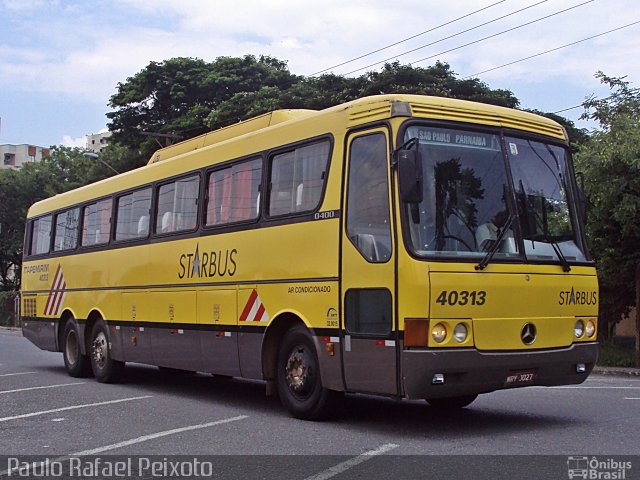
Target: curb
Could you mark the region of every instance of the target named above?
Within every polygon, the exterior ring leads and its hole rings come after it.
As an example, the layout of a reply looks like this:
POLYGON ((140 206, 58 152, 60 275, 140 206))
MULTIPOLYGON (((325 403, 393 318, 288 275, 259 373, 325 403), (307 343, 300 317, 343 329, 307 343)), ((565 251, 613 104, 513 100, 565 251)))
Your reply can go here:
POLYGON ((0 326, 0 330, 18 331, 22 330, 21 329, 21 327, 14 327, 0 326))
POLYGON ((636 377, 640 377, 640 369, 635 368, 615 367, 603 367, 597 366, 593 368, 592 373, 601 375, 610 376, 636 377))

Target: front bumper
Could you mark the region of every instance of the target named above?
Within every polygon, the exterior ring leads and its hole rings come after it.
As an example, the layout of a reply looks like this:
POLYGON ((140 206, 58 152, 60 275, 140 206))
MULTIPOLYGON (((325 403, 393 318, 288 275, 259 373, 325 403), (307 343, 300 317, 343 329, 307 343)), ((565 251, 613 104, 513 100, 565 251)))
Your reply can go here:
POLYGON ((407 398, 440 398, 490 392, 495 390, 520 386, 550 386, 582 383, 588 376, 596 363, 598 350, 597 342, 574 344, 568 348, 511 352, 483 352, 473 349, 435 349, 405 350, 401 353, 404 394, 407 398), (535 372, 535 379, 530 383, 514 385, 507 385, 506 380, 509 375, 519 371, 535 372), (444 375, 445 384, 433 385, 432 379, 435 373, 444 375), (576 373, 576 364, 583 364, 587 367, 584 373, 576 373))

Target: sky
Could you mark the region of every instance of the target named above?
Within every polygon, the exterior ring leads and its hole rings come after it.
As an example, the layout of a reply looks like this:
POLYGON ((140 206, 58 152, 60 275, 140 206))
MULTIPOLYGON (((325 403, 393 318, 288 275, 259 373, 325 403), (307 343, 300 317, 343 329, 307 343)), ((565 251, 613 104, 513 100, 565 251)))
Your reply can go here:
MULTIPOLYGON (((299 75, 310 75, 375 51, 381 50, 328 71, 353 77, 380 68, 385 59, 424 68, 438 61, 447 62, 459 77, 477 76, 491 88, 510 89, 525 108, 554 112, 581 104, 588 96, 607 97, 610 91, 593 76, 599 70, 610 76, 625 76, 635 87, 640 85, 640 22, 640 7, 637 0, 393 0, 208 0, 0 0, 0 144, 19 144, 84 146, 84 136, 106 129, 108 104, 118 85, 150 63, 176 57, 194 57, 212 61, 219 56, 268 55, 287 61, 290 72, 299 75)), ((580 120, 581 107, 560 113, 581 127, 592 129, 597 125, 580 120)))

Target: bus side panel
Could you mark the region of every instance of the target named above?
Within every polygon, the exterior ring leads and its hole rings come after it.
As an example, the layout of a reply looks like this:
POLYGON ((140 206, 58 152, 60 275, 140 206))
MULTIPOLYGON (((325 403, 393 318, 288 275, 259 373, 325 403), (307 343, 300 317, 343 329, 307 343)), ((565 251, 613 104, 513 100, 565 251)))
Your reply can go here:
POLYGON ((264 329, 270 320, 268 306, 263 303, 264 290, 252 287, 247 288, 240 288, 238 292, 238 308, 239 322, 238 345, 238 354, 240 365, 241 374, 243 378, 258 379, 263 379, 261 352, 264 335, 264 329))
POLYGON ((152 364, 153 362, 151 337, 152 335, 150 328, 145 328, 145 320, 150 320, 151 316, 148 299, 149 293, 145 291, 140 292, 122 293, 122 319, 132 321, 131 325, 122 325, 118 331, 121 341, 123 358, 125 361, 152 364))
POLYGON ((202 371, 202 366, 200 344, 200 332, 194 326, 197 316, 197 310, 196 291, 159 291, 150 293, 151 315, 153 321, 166 324, 166 328, 152 328, 152 349, 154 364, 167 367, 187 370, 202 371))
POLYGON ((35 345, 41 349, 55 352, 59 351, 57 338, 58 324, 58 320, 38 318, 24 318, 22 321, 22 328, 23 336, 25 337, 35 345))
POLYGON ((237 291, 235 287, 230 287, 226 289, 204 290, 197 292, 198 325, 200 330, 200 344, 202 359, 202 367, 204 371, 221 375, 240 376, 240 367, 238 353, 238 341, 236 305, 237 301, 237 291))

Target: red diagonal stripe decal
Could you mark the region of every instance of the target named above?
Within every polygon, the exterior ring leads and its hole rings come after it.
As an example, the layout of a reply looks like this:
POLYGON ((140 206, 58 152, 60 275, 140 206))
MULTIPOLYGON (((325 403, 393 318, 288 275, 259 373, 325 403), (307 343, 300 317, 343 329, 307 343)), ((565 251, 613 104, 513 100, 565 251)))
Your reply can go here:
POLYGON ((240 317, 240 321, 246 321, 249 313, 251 311, 252 307, 258 296, 256 289, 254 289, 251 293, 249 298, 244 308, 240 317))
POLYGON ((61 265, 59 264, 56 271, 51 287, 47 301, 44 311, 45 315, 50 315, 53 300, 56 295, 54 293, 57 288, 59 281, 60 283, 61 271, 61 265))
POLYGON ((256 311, 255 318, 252 320, 257 322, 261 321, 263 315, 265 311, 265 308, 263 304, 261 303, 259 307, 257 313, 256 311))

